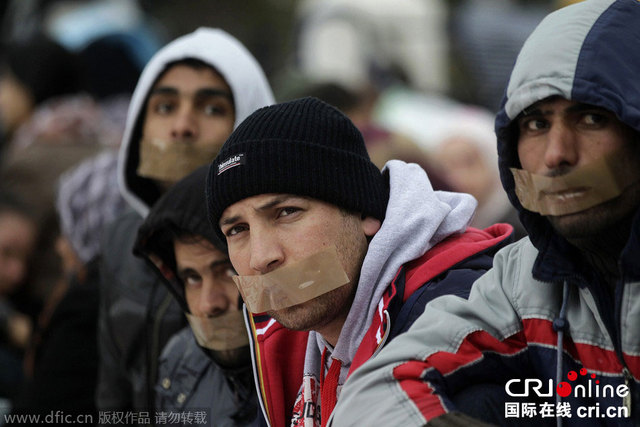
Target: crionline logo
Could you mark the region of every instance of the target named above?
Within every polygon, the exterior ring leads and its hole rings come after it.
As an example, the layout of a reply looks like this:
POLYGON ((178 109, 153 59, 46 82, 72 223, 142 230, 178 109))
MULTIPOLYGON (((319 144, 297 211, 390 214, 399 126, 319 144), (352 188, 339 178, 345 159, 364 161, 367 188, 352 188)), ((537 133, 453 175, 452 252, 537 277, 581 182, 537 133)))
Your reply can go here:
MULTIPOLYGON (((600 386, 595 374, 591 374, 589 379, 587 385, 579 384, 571 384, 578 379, 578 373, 574 371, 570 371, 567 375, 568 381, 562 381, 554 388, 554 381, 550 378, 546 385, 542 380, 533 378, 521 379, 513 379, 508 381, 505 386, 505 390, 508 395, 512 397, 526 397, 530 396, 547 397, 553 396, 554 389, 559 396, 566 397, 572 394, 576 397, 618 397, 623 398, 629 395, 629 388, 626 384, 621 384, 615 387, 611 385, 600 386), (520 393, 512 391, 513 386, 524 384, 524 390, 520 393)), ((587 370, 583 367, 580 371, 580 376, 587 376, 587 370)))

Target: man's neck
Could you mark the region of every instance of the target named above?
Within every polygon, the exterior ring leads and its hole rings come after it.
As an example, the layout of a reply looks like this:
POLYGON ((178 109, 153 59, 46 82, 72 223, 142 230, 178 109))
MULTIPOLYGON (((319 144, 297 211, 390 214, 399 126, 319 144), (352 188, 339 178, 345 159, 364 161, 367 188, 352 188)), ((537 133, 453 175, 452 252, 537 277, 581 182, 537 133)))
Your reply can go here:
POLYGON ((613 288, 620 276, 618 264, 621 253, 625 246, 629 238, 633 220, 633 214, 600 233, 582 238, 572 238, 568 240, 571 244, 579 249, 591 266, 597 270, 611 287, 613 288))
POLYGON ((343 317, 335 319, 330 323, 321 328, 317 328, 316 331, 318 333, 333 347, 335 347, 337 343, 342 329, 346 320, 346 317, 342 318, 343 317))

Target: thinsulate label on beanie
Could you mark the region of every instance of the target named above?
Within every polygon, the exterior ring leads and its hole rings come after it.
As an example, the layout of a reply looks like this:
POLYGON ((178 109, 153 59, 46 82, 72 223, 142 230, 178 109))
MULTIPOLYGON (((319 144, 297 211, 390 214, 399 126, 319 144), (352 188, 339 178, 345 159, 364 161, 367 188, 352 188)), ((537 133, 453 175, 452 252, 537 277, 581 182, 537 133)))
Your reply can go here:
POLYGON ((234 167, 245 164, 246 162, 245 153, 240 153, 232 156, 218 164, 218 171, 217 176, 228 170, 234 167))

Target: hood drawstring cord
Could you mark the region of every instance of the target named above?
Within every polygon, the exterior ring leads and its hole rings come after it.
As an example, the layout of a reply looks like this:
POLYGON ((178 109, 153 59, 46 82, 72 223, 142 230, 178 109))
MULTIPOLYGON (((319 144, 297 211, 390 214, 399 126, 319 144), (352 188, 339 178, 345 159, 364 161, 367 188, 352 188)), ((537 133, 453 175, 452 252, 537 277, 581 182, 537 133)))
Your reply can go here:
MULTIPOLYGON (((569 287, 566 279, 563 284, 563 294, 561 307, 559 315, 553 322, 553 328, 557 333, 557 351, 556 374, 556 386, 562 382, 563 368, 563 346, 564 334, 569 331, 569 323, 566 317, 566 308, 568 300, 568 293, 569 287)), ((557 411, 563 398, 556 392, 556 411, 557 411)), ((557 427, 561 427, 563 423, 562 417, 556 415, 557 427)))

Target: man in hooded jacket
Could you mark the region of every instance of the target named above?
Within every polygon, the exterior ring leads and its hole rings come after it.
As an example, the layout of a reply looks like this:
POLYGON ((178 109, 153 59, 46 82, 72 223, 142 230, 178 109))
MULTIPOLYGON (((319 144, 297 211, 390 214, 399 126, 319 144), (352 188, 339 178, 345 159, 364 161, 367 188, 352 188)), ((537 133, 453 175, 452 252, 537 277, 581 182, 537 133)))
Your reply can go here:
POLYGON ((231 276, 234 272, 224 246, 210 225, 206 214, 205 193, 207 166, 202 166, 169 189, 153 207, 138 232, 134 253, 148 261, 184 311, 190 325, 172 337, 160 356, 158 383, 156 387, 156 409, 161 412, 190 413, 194 416, 201 410, 204 416, 200 425, 231 426, 249 425, 256 416, 257 404, 249 354, 249 343, 241 310, 241 298, 231 276))
POLYGON ((387 343, 408 328, 430 299, 447 292, 466 297, 470 284, 491 265, 491 255, 508 241, 513 227, 502 223, 483 230, 467 228, 475 207, 475 199, 465 194, 433 191, 425 171, 417 165, 392 159, 381 172, 370 160, 361 134, 343 113, 316 98, 305 98, 260 109, 247 118, 231 135, 210 168, 206 190, 211 223, 228 245, 230 259, 239 276, 233 276, 247 306, 248 327, 251 334, 256 380, 265 423, 272 426, 325 426, 328 422, 346 378, 387 343))
POLYGON ((633 0, 588 0, 548 14, 530 36, 518 56, 496 123, 502 183, 529 236, 505 248, 494 257, 494 268, 474 283, 468 300, 445 296, 433 301, 411 328, 350 378, 336 410, 334 426, 385 424, 412 426, 443 422, 457 410, 468 411, 468 401, 456 406, 456 394, 469 390, 491 392, 475 394, 477 400, 489 396, 484 408, 495 415, 484 420, 502 424, 521 424, 525 419, 564 425, 638 425, 640 421, 640 273, 637 262, 640 250, 638 210, 640 203, 640 85, 636 84, 640 63, 637 47, 640 42, 640 2, 633 0))
POLYGON ((238 40, 219 29, 201 28, 194 32, 178 38, 157 52, 144 69, 132 97, 119 158, 119 185, 122 193, 132 209, 113 224, 105 240, 103 265, 101 269, 101 302, 99 322, 100 366, 97 396, 98 408, 103 411, 150 411, 153 407, 158 357, 169 337, 184 326, 184 317, 178 305, 147 264, 131 254, 138 228, 151 207, 166 189, 199 166, 211 161, 230 132, 255 109, 273 103, 273 96, 265 75, 256 60, 238 40))

